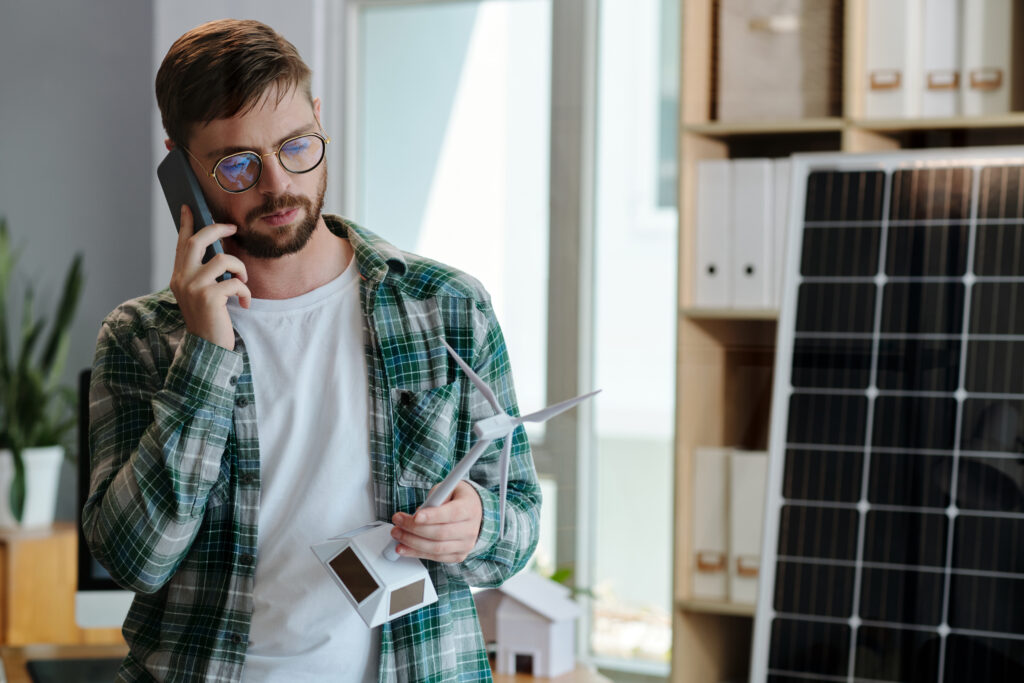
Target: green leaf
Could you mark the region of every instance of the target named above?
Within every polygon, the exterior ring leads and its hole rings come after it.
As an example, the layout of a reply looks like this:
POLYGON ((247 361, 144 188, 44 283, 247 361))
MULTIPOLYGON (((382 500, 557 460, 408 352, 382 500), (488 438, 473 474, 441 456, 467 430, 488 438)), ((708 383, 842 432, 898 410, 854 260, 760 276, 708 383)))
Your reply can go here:
POLYGON ((568 585, 573 573, 571 568, 562 568, 554 570, 556 571, 550 577, 551 580, 564 585, 568 585))
POLYGON ((70 326, 79 301, 83 285, 82 264, 82 258, 79 253, 74 259, 66 276, 61 297, 52 329, 41 359, 41 367, 52 375, 56 366, 63 367, 63 361, 67 353, 70 326))
POLYGON ((26 492, 25 477, 25 470, 23 456, 19 448, 12 448, 14 464, 14 476, 11 483, 10 492, 10 506, 13 517, 19 522, 22 520, 26 492))

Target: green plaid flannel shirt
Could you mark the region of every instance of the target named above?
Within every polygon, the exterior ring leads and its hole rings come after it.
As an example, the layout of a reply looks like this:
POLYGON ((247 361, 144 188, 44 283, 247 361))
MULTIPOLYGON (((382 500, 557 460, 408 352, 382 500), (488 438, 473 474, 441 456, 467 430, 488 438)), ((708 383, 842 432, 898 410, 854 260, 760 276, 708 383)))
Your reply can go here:
MULTIPOLYGON (((243 340, 236 335, 236 350, 229 351, 185 332, 183 319, 172 294, 165 290, 121 304, 102 323, 94 361, 90 403, 91 482, 83 514, 84 532, 92 553, 120 585, 137 593, 123 630, 131 651, 120 669, 119 680, 236 681, 241 678, 253 605, 260 489, 260 469, 253 383, 243 340)), ((331 231, 351 241, 360 273, 368 376, 371 461, 376 513, 381 521, 398 511, 412 512, 471 446, 471 424, 492 412, 481 395, 459 371, 440 342, 443 337, 481 375, 510 414, 518 411, 506 347, 488 296, 477 281, 453 269, 401 251, 366 230, 334 216, 324 216, 331 231)), ((439 601, 381 627, 379 681, 466 681, 492 678, 469 586, 497 586, 524 566, 537 542, 540 490, 524 430, 514 432, 503 537, 499 540, 498 459, 503 440, 492 442, 469 476, 484 505, 478 543, 464 562, 456 564, 427 563, 439 601)))

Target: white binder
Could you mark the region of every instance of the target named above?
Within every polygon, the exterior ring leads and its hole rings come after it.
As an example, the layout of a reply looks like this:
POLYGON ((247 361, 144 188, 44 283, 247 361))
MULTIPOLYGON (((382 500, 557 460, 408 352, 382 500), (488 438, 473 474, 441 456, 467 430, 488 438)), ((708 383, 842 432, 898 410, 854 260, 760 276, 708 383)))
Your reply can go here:
POLYGON ((730 601, 735 603, 756 604, 760 566, 766 481, 768 472, 768 454, 764 452, 733 451, 729 458, 730 485, 729 498, 729 591, 730 601))
POLYGON ((774 288, 776 278, 773 264, 775 252, 774 220, 773 162, 768 159, 741 159, 733 162, 732 177, 733 218, 732 301, 734 307, 742 309, 770 309, 775 305, 774 288))
POLYGON ((774 285, 773 308, 781 309, 784 283, 786 245, 788 237, 791 163, 787 157, 773 160, 774 172, 774 224, 773 228, 775 281, 774 285))
POLYGON ((962 13, 962 0, 924 0, 923 11, 923 78, 920 85, 922 94, 921 115, 925 117, 956 117, 960 111, 962 77, 960 71, 961 65, 959 24, 962 13))
POLYGON ((1009 113, 1011 106, 1011 89, 1012 23, 1013 13, 1012 0, 969 0, 963 3, 963 40, 962 47, 964 84, 963 89, 963 114, 968 116, 1009 113))
POLYGON ((865 116, 869 118, 891 118, 916 117, 920 115, 921 46, 922 24, 922 0, 867 0, 865 66, 866 79, 865 116))
POLYGON ((731 278, 729 272, 731 265, 732 241, 731 163, 727 160, 704 160, 697 162, 696 230, 696 241, 695 306, 705 308, 726 308, 732 306, 731 278))
POLYGON ((691 591, 694 598, 724 600, 728 599, 728 538, 728 469, 730 448, 698 447, 695 453, 692 527, 693 549, 691 561, 692 582, 691 591))

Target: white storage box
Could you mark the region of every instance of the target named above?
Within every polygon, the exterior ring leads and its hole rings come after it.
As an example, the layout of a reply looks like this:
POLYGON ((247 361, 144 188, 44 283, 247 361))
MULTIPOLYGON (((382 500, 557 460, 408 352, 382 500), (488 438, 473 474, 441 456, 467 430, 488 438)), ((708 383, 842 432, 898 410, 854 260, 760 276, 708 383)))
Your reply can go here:
POLYGON ((840 79, 842 46, 839 34, 840 3, 836 0, 720 0, 718 21, 718 119, 724 121, 809 118, 841 115, 840 79))

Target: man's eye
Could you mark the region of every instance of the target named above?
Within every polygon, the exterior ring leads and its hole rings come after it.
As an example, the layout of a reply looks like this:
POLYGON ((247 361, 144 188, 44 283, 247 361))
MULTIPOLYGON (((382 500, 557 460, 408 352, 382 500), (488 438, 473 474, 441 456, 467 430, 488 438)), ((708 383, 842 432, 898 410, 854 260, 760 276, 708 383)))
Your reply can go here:
POLYGON ((310 147, 311 143, 312 142, 306 137, 292 140, 285 144, 282 150, 285 154, 292 155, 297 155, 302 153, 310 147))

